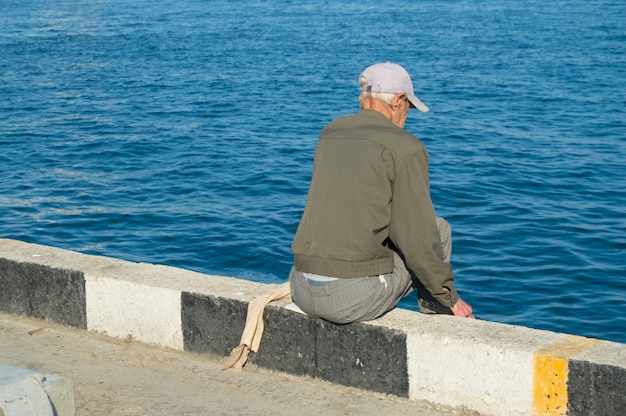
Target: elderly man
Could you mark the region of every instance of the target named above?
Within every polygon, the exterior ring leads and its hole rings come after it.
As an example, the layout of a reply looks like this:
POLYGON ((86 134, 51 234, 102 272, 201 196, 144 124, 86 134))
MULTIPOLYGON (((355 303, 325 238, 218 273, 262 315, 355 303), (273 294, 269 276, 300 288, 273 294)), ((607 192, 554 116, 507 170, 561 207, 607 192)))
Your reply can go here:
POLYGON ((336 119, 322 130, 315 152, 313 173, 306 206, 292 245, 295 265, 289 277, 293 301, 307 314, 340 324, 374 319, 394 308, 401 299, 417 288, 419 309, 426 313, 445 313, 463 317, 472 317, 472 308, 459 297, 455 288, 453 272, 449 261, 451 238, 449 225, 445 220, 436 217, 430 196, 427 150, 421 142, 404 128, 410 107, 425 112, 430 110, 415 95, 410 75, 399 65, 387 62, 368 67, 360 76, 360 113, 336 119))

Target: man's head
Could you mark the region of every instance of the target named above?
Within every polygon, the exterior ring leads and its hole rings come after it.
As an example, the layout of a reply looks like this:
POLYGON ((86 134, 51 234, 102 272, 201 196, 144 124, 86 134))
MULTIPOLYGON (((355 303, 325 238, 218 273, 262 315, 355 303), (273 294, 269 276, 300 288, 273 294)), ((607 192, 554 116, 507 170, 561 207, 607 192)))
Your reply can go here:
POLYGON ((410 77, 406 70, 401 66, 397 64, 387 62, 373 65, 365 69, 359 78, 360 90, 359 100, 363 109, 373 109, 380 112, 386 116, 395 124, 402 128, 404 125, 410 107, 416 108, 423 112, 428 112, 429 108, 415 95, 412 82, 410 77))

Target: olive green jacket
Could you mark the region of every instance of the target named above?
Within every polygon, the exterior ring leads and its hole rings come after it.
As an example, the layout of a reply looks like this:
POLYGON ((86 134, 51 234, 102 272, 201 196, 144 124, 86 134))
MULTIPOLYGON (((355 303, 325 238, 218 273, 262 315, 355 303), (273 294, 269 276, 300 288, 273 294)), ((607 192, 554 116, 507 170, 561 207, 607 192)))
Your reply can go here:
POLYGON ((458 299, 454 284, 454 277, 450 264, 443 261, 443 254, 433 206, 431 199, 428 172, 428 154, 424 145, 409 132, 396 126, 382 114, 372 110, 363 110, 359 114, 338 118, 322 130, 315 152, 313 173, 305 209, 292 245, 296 271, 343 278, 360 277, 391 273, 393 269, 393 250, 397 250, 404 259, 408 269, 413 272, 437 300, 445 306, 451 307, 458 299), (450 290, 449 294, 444 291, 444 286, 450 290))

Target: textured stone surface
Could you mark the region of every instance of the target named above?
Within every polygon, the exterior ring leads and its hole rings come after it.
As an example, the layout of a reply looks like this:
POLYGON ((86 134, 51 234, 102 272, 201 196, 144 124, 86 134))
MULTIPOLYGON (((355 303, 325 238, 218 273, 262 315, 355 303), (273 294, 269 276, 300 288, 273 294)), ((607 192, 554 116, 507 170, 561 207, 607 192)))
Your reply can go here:
POLYGON ((181 310, 184 350, 201 353, 210 353, 222 356, 228 356, 231 350, 238 345, 245 325, 247 309, 247 302, 219 297, 200 295, 183 291, 181 295, 181 310))
POLYGON ((336 325, 317 319, 317 357, 318 373, 320 377, 326 380, 374 391, 384 392, 407 398, 409 393, 407 366, 406 335, 399 331, 389 328, 361 323, 346 325, 336 325))
MULTIPOLYGON (((249 361, 261 367, 296 375, 305 375, 341 384, 368 390, 388 393, 408 398, 408 380, 405 335, 399 331, 384 327, 362 324, 338 325, 297 313, 275 305, 269 305, 264 312, 264 333, 258 353, 250 353, 249 361)), ((183 333, 185 350, 196 352, 228 355, 232 349, 239 344, 247 312, 247 303, 230 299, 183 293, 182 300, 183 333)))
POLYGON ((82 329, 86 329, 85 286, 83 273, 78 271, 54 268, 38 264, 18 262, 0 258, 0 308, 6 312, 26 315, 42 319, 51 319, 57 322, 82 329))
POLYGON ((305 375, 315 377, 319 377, 316 366, 316 319, 271 305, 266 307, 264 315, 264 331, 259 350, 256 354, 251 354, 250 361, 259 366, 296 375, 305 375))
POLYGON ((181 317, 181 292, 172 289, 120 279, 113 278, 97 277, 93 275, 87 275, 85 284, 86 292, 86 305, 88 326, 90 330, 100 331, 119 338, 131 338, 176 349, 183 349, 183 343, 181 317))
POLYGON ((408 397, 408 383, 406 345, 406 339, 403 333, 389 328, 358 323, 347 325, 338 325, 273 306, 266 308, 264 319, 265 329, 260 349, 257 354, 251 355, 251 361, 260 366, 299 375, 308 375, 328 381, 368 390, 388 393, 403 397, 408 397))
POLYGON ((569 399, 568 412, 569 416, 626 416, 626 369, 621 367, 606 365, 600 365, 590 362, 573 360, 569 362, 568 395, 569 399))

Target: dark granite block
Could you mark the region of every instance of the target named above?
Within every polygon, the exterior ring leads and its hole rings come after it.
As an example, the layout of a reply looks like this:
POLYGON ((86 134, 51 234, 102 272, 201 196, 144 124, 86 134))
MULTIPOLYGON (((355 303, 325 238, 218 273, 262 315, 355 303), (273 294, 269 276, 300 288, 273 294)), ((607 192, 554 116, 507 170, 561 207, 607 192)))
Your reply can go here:
POLYGON ((619 367, 574 360, 569 362, 568 389, 568 416, 621 416, 626 415, 626 369, 619 367))
MULTIPOLYGON (((267 305, 264 314, 264 331, 259 351, 250 354, 249 361, 260 367, 296 375, 305 375, 348 386, 407 397, 409 389, 407 367, 406 336, 398 330, 363 324, 338 325, 287 310, 275 305, 267 305)), ((189 293, 182 293, 182 312, 184 350, 226 356, 239 344, 245 324, 248 304, 239 301, 189 293)))
POLYGON ((408 397, 409 389, 406 343, 406 335, 398 330, 359 323, 344 325, 337 325, 321 320, 317 320, 316 332, 317 336, 316 348, 318 377, 333 382, 368 390, 392 394, 402 397, 408 397))
POLYGON ((236 300, 197 294, 187 292, 183 292, 181 296, 181 310, 184 350, 202 353, 210 353, 222 356, 228 356, 232 349, 238 345, 245 325, 248 303, 236 300))
POLYGON ((85 287, 84 276, 82 272, 72 270, 58 269, 32 263, 22 263, 0 258, 0 308, 6 312, 25 315, 40 319, 49 319, 59 323, 83 329, 87 329, 86 320, 85 287))
POLYGON ((323 320, 292 312, 285 309, 270 305, 266 309, 264 316, 265 330, 258 353, 250 356, 250 361, 262 367, 298 375, 307 375, 336 383, 368 390, 388 393, 403 397, 408 397, 408 375, 407 368, 406 335, 396 330, 358 323, 346 325, 337 325, 323 320))
POLYGON ((259 366, 296 375, 306 375, 315 377, 317 373, 316 366, 316 319, 275 306, 268 305, 264 314, 264 330, 259 351, 255 354, 251 354, 250 361, 259 366))

